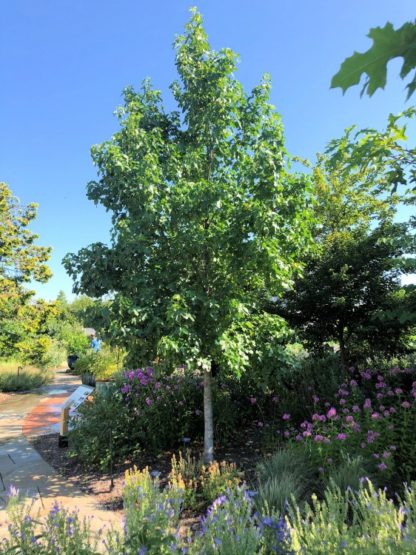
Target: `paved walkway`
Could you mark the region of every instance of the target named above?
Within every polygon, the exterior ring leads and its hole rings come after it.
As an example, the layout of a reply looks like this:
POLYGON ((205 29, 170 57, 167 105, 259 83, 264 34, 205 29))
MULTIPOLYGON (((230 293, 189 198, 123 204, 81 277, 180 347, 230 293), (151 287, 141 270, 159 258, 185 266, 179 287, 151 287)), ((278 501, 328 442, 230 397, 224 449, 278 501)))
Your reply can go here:
POLYGON ((111 524, 118 526, 120 517, 108 511, 97 509, 93 498, 85 494, 58 474, 49 464, 45 462, 29 442, 27 438, 59 431, 59 426, 61 407, 66 398, 80 385, 79 378, 67 374, 62 370, 58 370, 52 384, 28 394, 15 394, 9 399, 0 403, 0 537, 2 537, 6 524, 6 492, 11 485, 19 488, 20 492, 29 498, 33 504, 32 514, 47 513, 55 502, 62 503, 68 510, 78 510, 81 517, 95 516, 90 525, 96 530, 111 524))

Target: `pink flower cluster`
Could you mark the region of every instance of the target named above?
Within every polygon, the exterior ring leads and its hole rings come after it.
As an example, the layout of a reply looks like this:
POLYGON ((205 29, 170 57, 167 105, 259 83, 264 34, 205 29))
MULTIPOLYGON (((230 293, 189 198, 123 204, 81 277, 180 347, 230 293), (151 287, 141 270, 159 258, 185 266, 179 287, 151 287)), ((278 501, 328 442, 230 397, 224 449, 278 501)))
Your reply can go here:
MULTIPOLYGON (((382 461, 376 467, 381 471, 387 470, 392 457, 392 453, 397 449, 394 445, 386 445, 386 441, 395 425, 392 416, 403 410, 411 410, 416 407, 416 380, 412 384, 411 390, 396 383, 406 374, 410 374, 414 370, 394 368, 385 375, 376 373, 369 369, 356 373, 354 369, 350 369, 350 374, 356 374, 343 383, 336 394, 334 400, 321 401, 316 394, 310 396, 314 411, 309 420, 303 421, 298 429, 289 425, 290 432, 289 436, 297 441, 311 440, 317 443, 328 444, 334 444, 334 450, 339 442, 348 442, 348 445, 356 445, 369 452, 369 456, 382 461)), ((286 412, 281 418, 286 422, 291 418, 286 412)), ((404 376, 402 383, 408 382, 408 378, 404 376)), ((288 437, 286 429, 281 435, 288 437)))

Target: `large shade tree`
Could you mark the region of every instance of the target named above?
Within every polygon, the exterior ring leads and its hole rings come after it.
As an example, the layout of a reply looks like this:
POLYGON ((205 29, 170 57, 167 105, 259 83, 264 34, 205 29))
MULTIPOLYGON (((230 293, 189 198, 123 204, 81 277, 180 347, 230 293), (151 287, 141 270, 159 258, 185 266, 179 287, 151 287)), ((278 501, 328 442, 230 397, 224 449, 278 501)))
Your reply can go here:
POLYGON ((258 329, 277 339, 284 328, 283 319, 264 312, 262 298, 281 295, 299 270, 298 255, 309 246, 307 178, 288 174, 281 121, 269 102, 270 82, 268 76, 247 95, 235 75, 237 56, 229 49, 211 50, 199 14, 194 10, 184 35, 176 40, 176 65, 180 80, 170 86, 179 110, 168 113, 163 108, 161 94, 146 81, 139 93, 130 88, 124 92, 125 105, 118 110, 120 129, 111 140, 93 148, 92 155, 99 172, 99 180, 88 184, 88 197, 112 213, 112 240, 110 245, 94 244, 66 257, 63 263, 75 281, 75 291, 97 297, 108 293, 114 296, 113 307, 119 329, 128 339, 127 345, 134 353, 136 363, 145 363, 157 359, 167 368, 182 363, 201 372, 204 380, 205 461, 213 459, 213 421, 211 397, 212 370, 239 374, 249 368, 251 358, 260 347, 255 340, 258 329))

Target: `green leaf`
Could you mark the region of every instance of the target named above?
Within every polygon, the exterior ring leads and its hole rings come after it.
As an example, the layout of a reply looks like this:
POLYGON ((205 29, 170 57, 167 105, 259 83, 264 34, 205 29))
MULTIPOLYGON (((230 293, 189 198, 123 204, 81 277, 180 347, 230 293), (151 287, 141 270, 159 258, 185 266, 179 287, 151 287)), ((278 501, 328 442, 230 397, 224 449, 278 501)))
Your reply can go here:
MULTIPOLYGON (((403 58, 403 62, 400 75, 403 80, 410 72, 416 68, 416 23, 407 22, 396 31, 389 21, 383 28, 377 27, 371 29, 368 35, 373 41, 372 46, 364 53, 355 52, 352 56, 344 60, 339 71, 332 79, 331 88, 340 87, 344 93, 349 88, 359 83, 363 75, 367 76, 360 95, 367 94, 371 97, 378 88, 384 89, 387 77, 387 65, 390 60, 399 57, 403 58)), ((416 74, 407 85, 408 92, 407 99, 411 96, 416 88, 416 74)))

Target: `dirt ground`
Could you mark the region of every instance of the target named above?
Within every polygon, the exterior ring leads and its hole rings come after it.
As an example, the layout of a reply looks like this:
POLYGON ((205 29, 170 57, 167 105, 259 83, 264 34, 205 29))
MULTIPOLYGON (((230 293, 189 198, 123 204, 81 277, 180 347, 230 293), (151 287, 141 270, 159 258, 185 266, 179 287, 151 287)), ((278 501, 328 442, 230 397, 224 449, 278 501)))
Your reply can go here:
MULTIPOLYGON (((113 487, 111 487, 111 476, 96 469, 90 469, 83 467, 76 459, 67 457, 68 448, 59 448, 58 443, 59 434, 50 434, 30 440, 34 447, 42 457, 46 461, 61 475, 76 485, 84 492, 95 497, 100 508, 110 510, 120 510, 122 506, 122 492, 124 472, 135 465, 139 468, 149 467, 150 471, 154 470, 160 472, 160 478, 162 486, 170 470, 170 462, 175 451, 167 451, 155 456, 143 454, 137 459, 117 465, 113 473, 113 487)), ((251 483, 254 479, 256 465, 262 457, 259 442, 258 433, 254 430, 248 432, 233 445, 218 448, 216 452, 216 459, 235 463, 238 469, 242 471, 245 481, 251 483)), ((202 446, 195 446, 192 454, 196 455, 201 452, 202 446)))

